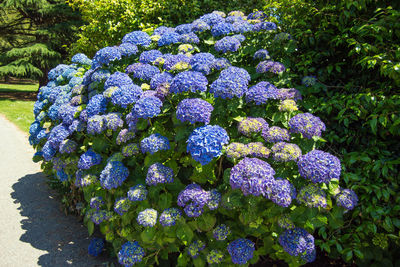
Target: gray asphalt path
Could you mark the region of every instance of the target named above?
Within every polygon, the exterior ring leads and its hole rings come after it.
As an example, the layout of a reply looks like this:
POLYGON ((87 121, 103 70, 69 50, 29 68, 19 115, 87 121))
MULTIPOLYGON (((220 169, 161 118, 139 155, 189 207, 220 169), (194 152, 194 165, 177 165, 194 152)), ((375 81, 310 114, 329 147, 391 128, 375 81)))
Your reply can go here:
POLYGON ((32 163, 33 150, 28 143, 27 135, 21 131, 0 114, 0 267, 39 266, 86 266, 102 266, 107 260, 105 256, 98 258, 90 257, 87 252, 87 248, 90 241, 86 228, 78 220, 76 216, 66 215, 61 211, 61 205, 54 192, 45 183, 46 179, 40 171, 40 164, 32 163))

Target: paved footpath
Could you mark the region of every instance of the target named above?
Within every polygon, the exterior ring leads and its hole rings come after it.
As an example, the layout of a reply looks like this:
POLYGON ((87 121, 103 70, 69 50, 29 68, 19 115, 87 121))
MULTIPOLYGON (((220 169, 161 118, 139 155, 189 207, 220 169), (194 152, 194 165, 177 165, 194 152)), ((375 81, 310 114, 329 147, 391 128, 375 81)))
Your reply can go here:
POLYGON ((98 258, 90 257, 87 252, 87 248, 90 241, 86 228, 79 222, 77 217, 64 214, 61 209, 61 204, 56 195, 46 184, 46 179, 40 171, 40 164, 32 163, 33 149, 29 146, 27 135, 21 131, 17 127, 0 115, 0 267, 14 267, 45 266, 51 267, 74 266, 82 267, 101 266, 108 260, 104 257, 98 258))

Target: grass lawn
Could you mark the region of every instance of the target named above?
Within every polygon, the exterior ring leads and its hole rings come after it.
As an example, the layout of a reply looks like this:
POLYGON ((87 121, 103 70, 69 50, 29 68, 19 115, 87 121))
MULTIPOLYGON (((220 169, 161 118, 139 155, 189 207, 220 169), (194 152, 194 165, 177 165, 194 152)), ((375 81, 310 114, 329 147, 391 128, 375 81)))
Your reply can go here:
POLYGON ((18 101, 14 100, 0 99, 0 113, 4 115, 9 120, 15 124, 19 128, 28 134, 30 125, 34 120, 33 109, 34 101, 18 101))
POLYGON ((34 92, 38 90, 38 86, 39 86, 37 83, 33 84, 10 84, 0 83, 0 91, 14 91, 12 90, 20 91, 28 91, 26 92, 32 91, 34 92))

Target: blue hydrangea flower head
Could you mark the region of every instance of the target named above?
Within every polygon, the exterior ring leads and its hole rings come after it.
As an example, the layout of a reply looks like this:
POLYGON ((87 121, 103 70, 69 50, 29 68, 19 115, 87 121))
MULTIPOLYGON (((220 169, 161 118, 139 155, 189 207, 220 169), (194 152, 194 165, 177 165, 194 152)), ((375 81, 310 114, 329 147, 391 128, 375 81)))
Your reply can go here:
POLYGON ((222 70, 231 67, 231 64, 228 59, 224 58, 218 58, 210 64, 210 67, 213 69, 218 70, 222 70))
POLYGON ((199 19, 207 23, 208 25, 213 26, 220 23, 225 21, 225 20, 220 14, 214 13, 209 13, 200 17, 199 19))
POLYGON ((277 89, 277 99, 284 100, 288 99, 292 99, 295 101, 302 100, 302 98, 301 94, 297 89, 293 88, 279 88, 281 89, 277 89))
POLYGON ((158 213, 155 209, 146 209, 143 211, 139 212, 137 219, 138 224, 139 224, 145 227, 153 227, 157 223, 157 219, 158 213))
POLYGON ((131 130, 126 129, 122 129, 119 133, 116 139, 116 141, 117 145, 121 145, 121 144, 125 143, 135 137, 135 133, 130 131, 131 130))
POLYGON ((154 90, 155 90, 162 84, 166 83, 170 84, 174 76, 167 72, 163 72, 158 74, 157 74, 154 76, 152 78, 150 82, 150 88, 154 90))
POLYGON ((227 36, 217 41, 214 46, 216 51, 219 52, 224 53, 231 52, 235 52, 240 48, 241 44, 241 43, 238 38, 236 38, 229 36, 227 36))
POLYGON ((249 14, 247 17, 248 20, 265 20, 267 18, 267 14, 265 12, 261 11, 256 11, 254 12, 249 14))
POLYGON ((207 201, 207 205, 210 210, 214 210, 218 208, 219 204, 221 201, 222 196, 221 193, 219 193, 217 189, 213 189, 209 191, 210 194, 210 198, 208 202, 207 201))
POLYGON ((149 185, 156 185, 160 183, 169 183, 173 182, 173 175, 174 177, 173 171, 171 168, 167 167, 160 163, 154 163, 149 167, 146 178, 146 184, 149 185))
POLYGON ((192 30, 192 26, 193 28, 192 24, 182 24, 178 26, 175 29, 176 32, 180 34, 187 34, 191 32, 192 30))
POLYGON ((247 239, 241 238, 235 240, 228 244, 227 250, 231 256, 232 262, 235 264, 246 264, 249 260, 253 258, 253 254, 255 250, 255 244, 251 241, 247 239))
POLYGON ((151 44, 151 40, 149 35, 146 33, 142 31, 134 31, 132 32, 127 34, 123 37, 122 42, 123 43, 130 43, 135 45, 148 46, 151 44))
POLYGON ((251 195, 257 196, 265 194, 266 187, 270 184, 274 182, 274 178, 275 172, 273 168, 266 162, 262 160, 255 158, 250 158, 246 157, 243 159, 231 169, 230 178, 230 184, 233 189, 241 189, 244 195, 253 194, 251 195))
POLYGON ((250 23, 246 21, 237 21, 232 24, 234 28, 234 32, 239 33, 244 33, 248 32, 253 31, 254 26, 250 23))
POLYGON ((133 85, 133 82, 129 76, 125 73, 120 72, 116 72, 107 78, 107 79, 104 85, 104 89, 108 89, 110 87, 122 87, 129 86, 133 85))
POLYGON ((314 184, 310 184, 301 188, 297 196, 297 198, 298 202, 305 205, 310 208, 315 207, 319 207, 326 208, 327 206, 326 194, 321 188, 314 184))
POLYGON ((81 155, 79 160, 78 163, 78 169, 88 169, 95 165, 100 164, 102 160, 102 158, 99 154, 95 153, 92 149, 90 149, 81 155))
POLYGON ((130 157, 139 153, 140 152, 139 147, 139 145, 135 143, 131 143, 126 145, 122 148, 122 154, 126 157, 130 157))
POLYGON ((65 172, 65 171, 61 169, 62 170, 58 170, 56 173, 56 175, 59 180, 59 181, 63 182, 68 180, 69 178, 69 177, 65 172))
POLYGON ((112 62, 121 59, 121 54, 118 48, 116 47, 105 47, 96 52, 96 53, 93 58, 92 63, 92 69, 96 69, 102 67, 103 65, 107 65, 112 62))
POLYGON ((197 92, 195 91, 205 92, 207 89, 208 80, 207 79, 202 73, 194 71, 185 71, 176 75, 173 79, 171 83, 170 90, 170 92, 175 93, 188 92, 186 91, 197 92))
POLYGON ((221 241, 226 240, 226 239, 231 232, 229 227, 227 225, 223 224, 216 226, 213 231, 213 235, 216 240, 221 241))
MULTIPOLYGON (((215 56, 210 53, 197 53, 190 57, 190 65, 191 65, 193 70, 198 71, 204 70, 205 66, 207 66, 211 67, 215 60, 215 56)), ((202 73, 205 74, 209 74, 207 73, 202 73)))
POLYGON ((101 238, 92 238, 90 243, 88 247, 88 251, 89 255, 96 257, 101 253, 104 247, 104 240, 101 238))
POLYGON ((143 257, 145 256, 145 252, 143 248, 141 247, 137 241, 129 241, 123 244, 121 249, 118 253, 118 259, 119 263, 125 267, 131 267, 135 264, 142 261, 143 257))
POLYGON ((282 101, 281 100, 280 106, 279 104, 278 110, 282 112, 290 112, 297 111, 298 109, 296 102, 292 99, 286 99, 282 101))
POLYGON ((277 222, 279 226, 280 227, 284 229, 293 229, 295 226, 290 217, 289 214, 283 214, 283 215, 279 217, 277 222))
POLYGON ((77 53, 79 54, 75 54, 71 59, 71 62, 74 63, 80 64, 83 65, 91 65, 92 63, 92 62, 86 55, 82 53, 77 53))
POLYGON ((275 23, 271 22, 270 22, 262 21, 264 22, 256 23, 254 26, 254 31, 259 31, 263 30, 270 31, 275 30, 277 27, 275 23))
POLYGON ((69 137, 70 133, 67 127, 68 126, 62 125, 64 124, 60 124, 51 129, 50 133, 48 137, 48 141, 52 148, 58 150, 61 143, 63 141, 67 138, 69 137))
POLYGON ((130 56, 134 55, 138 53, 138 49, 136 45, 131 43, 122 43, 122 44, 118 46, 118 49, 121 54, 121 56, 130 56))
POLYGON ((104 221, 105 221, 111 218, 111 213, 105 210, 91 210, 93 211, 88 214, 92 222, 98 225, 104 221))
POLYGON ((314 86, 317 80, 316 76, 304 76, 302 79, 302 84, 306 86, 306 87, 310 87, 314 86))
POLYGON ((220 22, 222 23, 216 24, 216 25, 212 27, 211 32, 214 37, 220 36, 227 35, 235 30, 234 26, 230 23, 220 22))
POLYGON ((114 204, 114 211, 120 215, 122 215, 128 211, 131 206, 131 202, 130 201, 127 197, 123 197, 116 200, 114 204))
POLYGON ((148 96, 150 97, 145 97, 138 100, 134 106, 132 110, 132 114, 136 117, 138 118, 142 118, 146 119, 151 118, 158 116, 161 112, 162 103, 160 99, 154 96, 148 96))
POLYGON ((181 38, 180 39, 180 34, 175 32, 166 32, 168 33, 164 33, 158 41, 158 46, 164 46, 173 44, 178 43, 179 43, 181 38))
MULTIPOLYGON (((200 43, 200 39, 199 38, 195 33, 191 32, 189 33, 188 33, 180 35, 180 41, 183 43, 191 43, 196 44, 200 43)), ((206 23, 205 25, 207 25, 209 27, 206 23)))
POLYGON ((176 224, 176 220, 177 220, 181 217, 181 213, 182 214, 180 210, 176 208, 168 208, 164 210, 159 217, 159 221, 161 225, 165 227, 168 226, 172 226, 176 224))
POLYGON ((204 20, 199 19, 192 22, 192 31, 195 32, 202 32, 206 31, 210 29, 210 25, 205 22, 204 20))
POLYGON ((270 72, 276 74, 284 72, 286 69, 284 65, 282 63, 273 61, 271 60, 266 60, 268 61, 263 61, 258 64, 256 68, 257 73, 263 73, 270 72))
POLYGON ((240 42, 242 42, 247 39, 246 38, 243 34, 237 34, 235 35, 230 36, 233 38, 235 38, 240 42))
POLYGON ((170 55, 166 57, 164 63, 163 68, 168 71, 180 71, 189 69, 191 67, 189 63, 190 62, 190 58, 187 55, 183 54, 180 54, 176 55, 170 55))
POLYGON ((51 69, 48 73, 48 78, 50 81, 54 80, 64 72, 65 70, 71 68, 67 65, 63 64, 60 64, 55 67, 56 68, 51 69))
POLYGON ((320 119, 320 118, 315 116, 310 113, 302 113, 293 117, 289 120, 289 124, 290 130, 293 133, 300 133, 305 137, 309 139, 310 139, 314 136, 321 136, 322 131, 323 131, 327 130, 325 125, 320 119))
POLYGON ((213 126, 211 125, 207 125, 195 129, 190 136, 187 142, 187 150, 195 160, 199 162, 203 165, 207 164, 215 157, 219 157, 222 153, 222 146, 229 143, 229 137, 225 129, 217 125, 213 126))
POLYGON ((121 114, 119 113, 109 113, 106 115, 104 115, 104 122, 107 129, 110 129, 114 131, 118 130, 118 129, 123 127, 123 121, 121 118, 121 114))
POLYGON ((302 153, 300 148, 295 144, 283 142, 279 142, 275 144, 274 144, 271 149, 273 153, 273 156, 274 160, 280 162, 297 161, 299 157, 300 157, 302 153))
POLYGON ((78 144, 74 141, 69 139, 65 139, 67 140, 62 141, 59 148, 59 152, 63 154, 65 153, 69 154, 74 152, 75 151, 78 144))
POLYGON ((257 51, 256 51, 253 58, 256 59, 261 59, 261 60, 265 59, 269 59, 269 54, 267 50, 265 49, 261 49, 257 51))
POLYGON ((89 118, 95 115, 97 115, 105 112, 107 107, 107 99, 101 94, 97 94, 90 99, 88 104, 86 108, 88 117, 89 118))
POLYGON ((140 56, 139 61, 139 62, 144 63, 152 64, 158 57, 162 57, 163 53, 158 50, 152 49, 154 50, 143 51, 140 56))
POLYGON ((113 87, 116 89, 112 91, 111 96, 111 103, 114 105, 120 106, 123 108, 127 108, 128 105, 136 102, 139 100, 143 93, 142 89, 138 86, 133 84, 121 87, 113 87))
POLYGON ((32 135, 36 135, 43 129, 40 125, 40 122, 38 121, 34 121, 30 126, 29 130, 29 134, 32 135))
POLYGON ((49 141, 47 141, 42 148, 43 157, 45 161, 50 161, 56 153, 58 151, 51 146, 49 141))
POLYGON ((343 207, 348 210, 352 210, 356 206, 358 202, 358 198, 354 191, 350 189, 343 189, 335 196, 337 205, 343 207))
POLYGON ((210 122, 211 114, 214 108, 211 104, 206 101, 199 98, 193 99, 185 99, 180 102, 177 107, 176 116, 179 120, 183 122, 187 121, 193 124, 199 122, 207 124, 210 122))
POLYGON ((137 79, 144 81, 150 81, 152 77, 161 72, 160 71, 156 66, 144 63, 135 63, 131 65, 129 65, 126 69, 126 73, 131 74, 131 72, 133 76, 136 80, 137 79))
POLYGON ((120 186, 126 180, 129 175, 129 169, 124 166, 122 162, 118 161, 110 161, 103 170, 100 175, 100 183, 103 188, 108 189, 116 188, 120 186))
POLYGON ((89 135, 93 135, 102 133, 106 128, 106 126, 104 122, 104 116, 98 115, 94 115, 88 119, 87 126, 87 131, 89 135))
POLYGON ((168 138, 165 137, 157 133, 155 133, 146 138, 143 139, 140 144, 142 153, 144 153, 148 152, 151 154, 153 154, 158 151, 163 150, 169 150, 170 146, 168 138))
POLYGON ((315 254, 314 237, 310 234, 303 228, 295 228, 293 229, 289 229, 283 232, 279 237, 279 242, 285 251, 292 256, 299 256, 308 262, 315 260, 311 256, 315 254))
POLYGON ((257 118, 247 117, 240 121, 238 125, 238 131, 242 134, 246 136, 250 136, 254 133, 259 133, 266 129, 268 129, 269 126, 267 122, 262 118, 257 118))
POLYGON ((205 244, 201 240, 197 240, 193 242, 188 246, 188 254, 193 258, 195 258, 199 256, 199 252, 200 252, 205 248, 205 244))
POLYGON ((99 210, 105 203, 102 197, 98 196, 96 197, 92 197, 90 200, 90 207, 93 209, 99 210))
POLYGON ((298 168, 299 172, 302 177, 310 180, 314 183, 329 183, 331 179, 340 179, 341 167, 340 160, 336 157, 326 152, 319 150, 313 150, 300 157, 298 161, 298 168))
POLYGON ((187 216, 192 217, 197 217, 201 215, 203 211, 203 207, 210 201, 211 197, 210 192, 208 192, 203 189, 198 184, 192 183, 194 184, 187 185, 185 189, 180 192, 178 196, 177 201, 178 206, 183 207, 185 212, 187 216))
POLYGON ((62 120, 64 125, 70 125, 74 119, 75 116, 78 110, 77 107, 70 105, 72 104, 67 103, 60 106, 60 107, 58 110, 58 116, 60 120, 62 120))
POLYGON ((272 201, 276 204, 283 207, 289 207, 292 201, 292 198, 295 194, 293 185, 287 180, 283 179, 276 179, 273 183, 269 184, 266 188, 265 196, 266 198, 271 200, 272 201))
POLYGON ((247 91, 248 82, 250 81, 250 76, 246 70, 236 67, 229 67, 221 72, 217 80, 212 83, 210 87, 210 92, 214 94, 215 97, 220 97, 225 100, 226 98, 230 99, 234 97, 242 97, 247 91))
POLYGON ((221 251, 217 250, 211 250, 207 256, 206 259, 208 264, 218 264, 222 262, 224 258, 224 254, 221 251))
POLYGON ((130 201, 142 201, 146 199, 147 197, 148 192, 146 188, 143 184, 138 184, 137 186, 131 187, 127 194, 130 201))

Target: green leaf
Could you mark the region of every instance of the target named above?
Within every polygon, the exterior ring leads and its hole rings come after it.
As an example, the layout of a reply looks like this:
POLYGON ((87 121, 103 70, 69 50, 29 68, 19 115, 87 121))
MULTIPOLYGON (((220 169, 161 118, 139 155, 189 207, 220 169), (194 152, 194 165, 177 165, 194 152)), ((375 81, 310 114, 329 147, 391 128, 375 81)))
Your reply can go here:
POLYGON ((163 210, 167 208, 171 207, 172 201, 172 195, 168 193, 164 193, 160 195, 158 201, 158 207, 161 209, 159 210, 163 210))
POLYGON ((185 245, 186 245, 191 242, 192 239, 194 235, 193 232, 190 227, 186 224, 179 224, 176 231, 176 236, 181 240, 183 241, 185 245))
POLYGON ((151 228, 146 228, 140 235, 141 238, 144 243, 151 243, 155 240, 154 239, 156 233, 156 229, 153 227, 149 227, 151 228))
POLYGON ((213 215, 209 214, 203 214, 198 218, 197 223, 198 227, 202 230, 204 231, 208 231, 212 229, 214 226, 216 222, 216 218, 213 215))
POLYGON ((89 236, 91 236, 93 234, 94 230, 94 225, 93 221, 89 220, 87 224, 88 232, 89 236))

